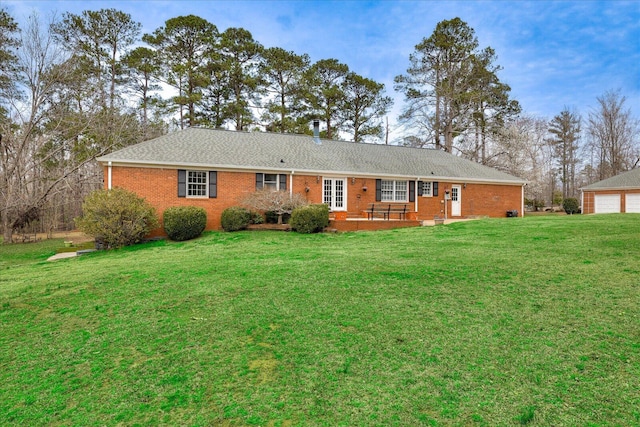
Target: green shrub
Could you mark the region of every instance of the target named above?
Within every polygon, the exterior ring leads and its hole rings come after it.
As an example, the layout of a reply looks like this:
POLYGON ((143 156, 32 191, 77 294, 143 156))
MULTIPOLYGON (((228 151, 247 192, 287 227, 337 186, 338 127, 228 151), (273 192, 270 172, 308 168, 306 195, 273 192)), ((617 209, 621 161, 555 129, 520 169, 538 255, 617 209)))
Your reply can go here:
POLYGON ((175 241, 182 241, 192 239, 201 235, 205 228, 207 219, 206 212, 204 208, 193 206, 182 206, 180 207, 170 207, 164 211, 163 216, 164 229, 169 238, 175 241))
POLYGON ((300 207, 293 210, 289 223, 293 230, 302 233, 313 233, 321 231, 329 225, 329 207, 325 204, 317 204, 300 207))
MULTIPOLYGON (((266 223, 271 224, 278 224, 279 219, 279 215, 276 212, 272 211, 269 211, 265 212, 265 219, 266 223)), ((283 213, 285 214, 282 214, 281 219, 280 218, 282 224, 288 224, 290 220, 291 215, 287 213, 283 213)))
POLYGON ((221 217, 221 222, 222 228, 226 231, 236 231, 244 229, 251 223, 252 215, 250 211, 244 208, 240 207, 231 207, 224 210, 221 217))
POLYGON ((250 220, 250 224, 263 224, 265 221, 265 217, 261 213, 254 211, 250 211, 250 215, 251 219, 250 220))
POLYGON ((580 212, 579 211, 579 203, 577 199, 575 198, 567 198, 563 200, 563 207, 564 211, 568 214, 572 214, 580 212))
POLYGON ((149 232, 158 226, 158 220, 154 208, 136 194, 120 188, 116 188, 109 190, 98 190, 87 196, 82 206, 83 215, 75 220, 78 229, 88 235, 92 236, 106 248, 116 248, 140 242, 149 232))

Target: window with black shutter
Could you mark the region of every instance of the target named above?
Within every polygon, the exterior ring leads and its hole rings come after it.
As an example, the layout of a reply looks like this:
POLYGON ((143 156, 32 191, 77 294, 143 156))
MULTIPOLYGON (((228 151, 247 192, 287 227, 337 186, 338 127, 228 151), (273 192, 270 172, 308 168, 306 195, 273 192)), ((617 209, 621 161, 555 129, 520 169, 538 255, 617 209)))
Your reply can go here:
POLYGON ((283 191, 287 189, 287 176, 288 175, 284 174, 257 173, 256 174, 256 190, 269 189, 274 191, 278 190, 283 191))
POLYGON ((208 197, 213 198, 217 197, 217 171, 212 171, 178 170, 178 197, 208 197))

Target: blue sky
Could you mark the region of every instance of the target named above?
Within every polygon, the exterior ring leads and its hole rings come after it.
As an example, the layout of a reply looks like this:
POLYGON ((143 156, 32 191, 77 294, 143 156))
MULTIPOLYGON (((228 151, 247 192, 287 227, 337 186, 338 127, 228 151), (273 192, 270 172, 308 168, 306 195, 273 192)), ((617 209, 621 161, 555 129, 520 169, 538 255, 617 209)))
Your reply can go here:
POLYGON ((115 8, 126 12, 143 25, 143 33, 152 32, 170 18, 182 15, 194 14, 207 19, 222 31, 229 27, 242 27, 250 31, 255 39, 267 47, 275 46, 310 55, 312 61, 333 57, 345 63, 355 72, 385 84, 388 94, 397 101, 390 116, 396 117, 402 106, 402 95, 393 91, 393 77, 405 72, 415 45, 431 34, 439 21, 460 17, 475 30, 481 47, 492 46, 498 55, 498 62, 503 68, 499 77, 512 87, 512 96, 520 102, 525 113, 550 118, 557 114, 565 107, 575 109, 585 117, 596 105, 596 98, 609 90, 620 90, 636 117, 640 116, 640 1, 353 1, 90 1, 24 1, 0 0, 0 6, 5 6, 18 22, 24 22, 28 14, 35 9, 44 17, 52 11, 79 13, 88 9, 115 8))

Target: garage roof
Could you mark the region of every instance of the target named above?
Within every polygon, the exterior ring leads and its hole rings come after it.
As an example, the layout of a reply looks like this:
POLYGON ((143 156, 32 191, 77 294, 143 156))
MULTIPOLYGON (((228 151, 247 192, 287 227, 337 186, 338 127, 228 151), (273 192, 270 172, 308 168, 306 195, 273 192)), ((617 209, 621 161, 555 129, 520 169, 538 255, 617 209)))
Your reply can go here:
POLYGON ((604 190, 627 189, 640 189, 640 169, 633 169, 633 170, 625 172, 615 176, 592 184, 582 188, 583 191, 604 190))

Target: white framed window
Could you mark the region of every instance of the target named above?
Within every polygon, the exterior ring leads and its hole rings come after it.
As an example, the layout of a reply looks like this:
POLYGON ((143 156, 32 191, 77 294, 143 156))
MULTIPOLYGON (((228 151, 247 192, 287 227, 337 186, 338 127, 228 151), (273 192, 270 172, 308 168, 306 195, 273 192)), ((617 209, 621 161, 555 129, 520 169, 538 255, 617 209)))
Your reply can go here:
POLYGON ((201 198, 217 198, 217 171, 188 170, 180 169, 178 171, 177 189, 178 197, 201 198))
POLYGON ((422 186, 422 196, 425 197, 432 197, 432 182, 430 181, 423 181, 421 182, 422 186))
POLYGON ((407 202, 408 198, 408 181, 381 180, 381 201, 388 202, 407 202))
POLYGON ((263 188, 268 189, 274 191, 278 190, 278 174, 269 174, 265 173, 264 176, 263 188))
POLYGON ((187 197, 207 197, 207 171, 187 171, 187 197))
POLYGON ((256 191, 264 190, 275 191, 283 191, 287 190, 287 174, 263 173, 256 173, 256 191))

